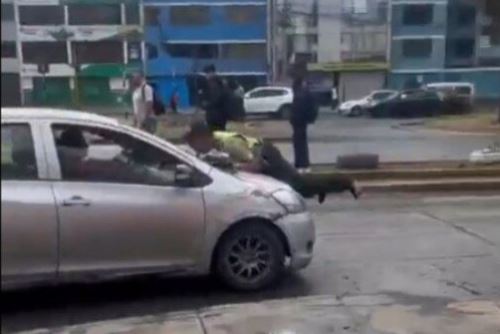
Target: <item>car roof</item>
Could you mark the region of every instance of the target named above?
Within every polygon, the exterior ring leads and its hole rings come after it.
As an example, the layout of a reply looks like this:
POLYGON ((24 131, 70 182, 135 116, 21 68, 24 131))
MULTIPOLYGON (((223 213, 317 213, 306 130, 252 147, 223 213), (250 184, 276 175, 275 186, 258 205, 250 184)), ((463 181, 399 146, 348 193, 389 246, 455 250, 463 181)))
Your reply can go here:
POLYGON ((442 87, 459 86, 464 86, 471 87, 475 85, 473 83, 465 82, 437 82, 435 83, 430 83, 425 86, 430 87, 442 87))
POLYGON ((66 121, 70 120, 75 121, 81 121, 113 125, 117 125, 119 124, 118 120, 112 118, 106 117, 92 113, 80 111, 61 109, 49 108, 23 107, 7 108, 1 107, 1 116, 2 120, 13 119, 46 119, 66 121))
POLYGON ((293 90, 289 87, 281 86, 262 86, 254 88, 257 89, 276 89, 289 90, 293 90))

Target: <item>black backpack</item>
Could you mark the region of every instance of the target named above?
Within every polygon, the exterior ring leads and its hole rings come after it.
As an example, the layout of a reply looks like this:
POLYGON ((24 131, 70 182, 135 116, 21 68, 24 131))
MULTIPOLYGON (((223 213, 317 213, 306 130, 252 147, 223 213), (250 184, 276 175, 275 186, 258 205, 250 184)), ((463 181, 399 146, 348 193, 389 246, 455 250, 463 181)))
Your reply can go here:
POLYGON ((231 91, 226 92, 224 107, 226 116, 228 120, 233 121, 239 122, 244 121, 245 117, 245 111, 243 98, 231 91))
POLYGON ((315 100, 314 96, 309 92, 307 94, 307 122, 308 124, 312 124, 316 122, 319 113, 319 109, 318 105, 315 100))
MULTIPOLYGON (((166 109, 164 104, 153 87, 154 86, 148 85, 152 88, 153 92, 153 108, 155 115, 162 115, 166 113, 166 109)), ((142 96, 145 101, 145 89, 146 85, 145 84, 142 88, 142 96)))

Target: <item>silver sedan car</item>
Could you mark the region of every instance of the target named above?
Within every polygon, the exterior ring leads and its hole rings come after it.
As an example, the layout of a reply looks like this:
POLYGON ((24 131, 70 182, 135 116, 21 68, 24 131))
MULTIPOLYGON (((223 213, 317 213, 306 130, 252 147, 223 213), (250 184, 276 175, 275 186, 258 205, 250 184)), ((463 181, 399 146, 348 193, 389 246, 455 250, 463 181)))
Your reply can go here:
POLYGON ((159 138, 122 124, 115 120, 87 113, 46 109, 2 108, 2 157, 1 276, 2 290, 36 285, 81 281, 97 281, 126 276, 159 273, 171 275, 203 275, 213 273, 230 287, 245 290, 264 288, 277 281, 288 270, 305 268, 312 259, 315 236, 314 224, 302 198, 288 186, 273 179, 254 174, 224 172, 205 163, 194 156, 159 138))

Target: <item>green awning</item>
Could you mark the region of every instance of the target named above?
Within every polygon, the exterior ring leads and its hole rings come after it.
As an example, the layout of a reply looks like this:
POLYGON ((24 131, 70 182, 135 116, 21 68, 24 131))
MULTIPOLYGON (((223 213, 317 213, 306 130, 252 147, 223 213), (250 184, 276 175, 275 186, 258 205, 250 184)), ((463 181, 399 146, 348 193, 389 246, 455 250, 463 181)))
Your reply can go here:
POLYGON ((319 72, 355 72, 378 71, 385 71, 389 69, 389 64, 382 62, 342 62, 330 63, 311 63, 307 65, 308 71, 319 72))

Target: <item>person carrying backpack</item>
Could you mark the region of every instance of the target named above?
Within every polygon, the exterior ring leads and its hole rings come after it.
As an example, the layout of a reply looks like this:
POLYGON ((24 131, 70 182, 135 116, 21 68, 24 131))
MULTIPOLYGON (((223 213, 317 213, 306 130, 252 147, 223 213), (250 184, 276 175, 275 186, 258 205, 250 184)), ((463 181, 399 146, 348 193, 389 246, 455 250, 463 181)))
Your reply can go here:
POLYGON ((153 87, 147 83, 143 74, 141 73, 137 73, 133 75, 131 82, 133 88, 132 99, 134 115, 134 126, 135 126, 147 132, 154 134, 157 128, 157 116, 164 113, 165 109, 163 104, 156 94, 153 87))
POLYGON ((294 95, 292 104, 290 120, 293 130, 293 142, 295 161, 295 167, 300 171, 305 171, 309 170, 310 164, 308 143, 307 130, 308 125, 314 123, 318 115, 318 108, 313 96, 301 78, 294 80, 293 87, 293 93, 294 95))

